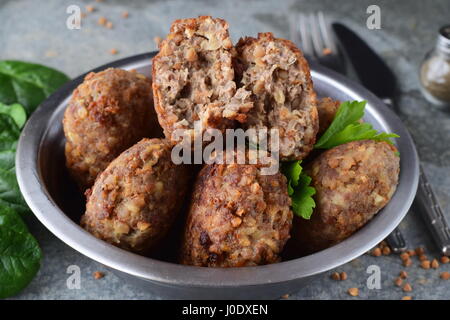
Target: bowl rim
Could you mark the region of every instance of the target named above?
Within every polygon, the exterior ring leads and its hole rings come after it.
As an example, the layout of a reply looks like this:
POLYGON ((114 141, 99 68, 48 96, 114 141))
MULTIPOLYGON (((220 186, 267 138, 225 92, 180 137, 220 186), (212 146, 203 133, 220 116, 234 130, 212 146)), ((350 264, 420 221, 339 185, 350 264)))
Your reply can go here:
POLYGON ((331 83, 344 93, 358 94, 357 98, 368 101, 367 107, 373 115, 388 126, 390 130, 400 135, 396 142, 401 155, 401 171, 397 189, 389 204, 366 225, 346 240, 334 246, 311 255, 296 259, 268 265, 237 268, 210 268, 190 266, 161 261, 135 254, 116 247, 94 237, 66 216, 54 201, 43 183, 39 165, 41 143, 49 130, 54 110, 66 100, 89 72, 96 72, 111 67, 126 67, 141 62, 147 63, 157 52, 149 52, 122 59, 103 65, 75 78, 64 85, 44 101, 31 116, 21 134, 18 145, 16 157, 16 168, 19 187, 27 203, 40 222, 62 241, 86 256, 109 267, 145 280, 170 285, 197 287, 222 287, 251 286, 280 283, 311 276, 327 271, 355 259, 375 246, 394 230, 408 212, 416 193, 419 176, 419 159, 414 143, 408 131, 397 116, 379 99, 360 85, 333 71, 310 62, 312 77, 331 83))

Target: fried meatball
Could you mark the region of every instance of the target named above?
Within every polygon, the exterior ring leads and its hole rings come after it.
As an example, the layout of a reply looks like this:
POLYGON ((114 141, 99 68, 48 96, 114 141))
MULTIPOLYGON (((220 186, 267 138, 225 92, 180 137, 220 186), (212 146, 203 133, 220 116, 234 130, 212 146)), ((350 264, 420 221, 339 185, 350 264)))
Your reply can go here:
POLYGON ((278 129, 280 144, 280 160, 300 160, 305 158, 312 149, 315 142, 319 125, 317 107, 316 95, 313 89, 309 66, 300 50, 291 42, 287 40, 274 38, 271 33, 260 33, 257 39, 250 37, 242 38, 237 45, 237 55, 236 70, 239 70, 240 86, 253 93, 254 105, 247 116, 247 121, 243 124, 243 128, 268 129, 278 129))
POLYGON ((319 119, 319 127, 318 136, 321 136, 328 128, 332 122, 340 105, 340 101, 334 100, 328 97, 323 97, 325 98, 320 99, 317 106, 318 113, 319 119))
POLYGON ((74 91, 64 115, 63 125, 66 138, 65 152, 66 156, 66 164, 72 176, 83 190, 93 185, 98 174, 104 170, 109 163, 123 151, 137 142, 144 137, 155 137, 158 127, 152 101, 151 86, 151 81, 143 75, 125 70, 110 68, 98 73, 89 73, 85 78, 83 83, 74 91))
POLYGON ((312 179, 312 184, 316 191, 315 199, 316 207, 310 220, 298 218, 294 219, 293 240, 301 251, 309 253, 321 250, 331 246, 347 238, 367 223, 380 210, 388 203, 396 190, 399 174, 399 157, 394 153, 398 150, 392 145, 385 142, 378 142, 371 140, 356 141, 341 145, 326 151, 311 163, 307 170, 312 179))
POLYGON ((213 128, 223 130, 227 128, 234 128, 237 122, 245 121, 248 110, 253 107, 250 97, 251 93, 241 89, 236 92, 236 84, 234 80, 234 71, 232 67, 232 54, 234 49, 228 33, 228 23, 221 19, 214 19, 208 16, 202 16, 198 18, 175 20, 171 27, 170 34, 160 44, 160 50, 153 60, 152 74, 154 99, 159 121, 164 130, 165 136, 175 142, 177 138, 172 135, 177 128, 195 138, 198 132, 194 131, 194 122, 199 121, 202 126, 201 135, 206 129, 213 128))
POLYGON ((100 174, 92 188, 87 191, 87 202, 85 215, 81 218, 81 224, 84 228, 95 236, 119 247, 135 252, 141 253, 148 252, 167 233, 180 210, 189 180, 189 175, 187 167, 183 165, 175 165, 171 160, 171 145, 168 141, 159 139, 143 139, 120 155, 100 174))
POLYGON ((205 166, 197 177, 192 198, 185 231, 181 254, 181 264, 211 267, 236 267, 260 265, 272 263, 279 261, 279 255, 288 239, 292 223, 293 214, 290 209, 291 201, 287 191, 287 180, 282 174, 262 175, 260 166, 247 164, 214 164, 205 166))

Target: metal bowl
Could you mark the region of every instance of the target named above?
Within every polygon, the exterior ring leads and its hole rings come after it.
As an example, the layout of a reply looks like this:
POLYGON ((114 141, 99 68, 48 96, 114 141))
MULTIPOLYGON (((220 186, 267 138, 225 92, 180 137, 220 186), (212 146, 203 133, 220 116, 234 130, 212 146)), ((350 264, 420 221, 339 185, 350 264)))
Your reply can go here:
MULTIPOLYGON (((397 116, 376 97, 361 86, 336 73, 315 64, 311 64, 313 81, 319 96, 328 96, 342 100, 367 100, 365 120, 373 124, 376 129, 398 133, 401 137, 395 142, 401 154, 401 169, 399 183, 395 194, 389 204, 372 219, 366 226, 344 241, 332 247, 314 254, 293 260, 263 266, 223 269, 186 266, 137 255, 115 247, 94 237, 82 229, 78 224, 79 218, 84 209, 83 199, 69 178, 65 168, 64 149, 65 141, 62 126, 63 114, 72 92, 83 80, 83 75, 66 84, 42 103, 29 120, 20 137, 16 160, 16 169, 20 188, 30 208, 41 222, 53 233, 68 245, 87 256, 113 269, 130 281, 135 282, 162 297, 171 298, 211 299, 276 298, 283 294, 300 290, 304 284, 314 276, 343 264, 363 254, 385 238, 400 222, 406 214, 414 198, 418 183, 418 156, 410 135, 397 116)), ((92 70, 97 71, 110 67, 136 70, 149 76, 151 72, 151 59, 155 53, 146 53, 117 61, 92 70)))

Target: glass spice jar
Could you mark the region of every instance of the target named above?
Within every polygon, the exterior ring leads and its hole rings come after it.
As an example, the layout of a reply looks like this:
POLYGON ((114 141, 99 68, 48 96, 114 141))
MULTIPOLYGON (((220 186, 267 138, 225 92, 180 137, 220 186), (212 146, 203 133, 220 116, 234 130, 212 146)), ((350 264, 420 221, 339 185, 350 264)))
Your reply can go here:
POLYGON ((443 107, 450 107, 450 25, 447 25, 439 29, 439 34, 435 48, 426 55, 420 67, 420 82, 422 91, 427 100, 436 105, 443 107))

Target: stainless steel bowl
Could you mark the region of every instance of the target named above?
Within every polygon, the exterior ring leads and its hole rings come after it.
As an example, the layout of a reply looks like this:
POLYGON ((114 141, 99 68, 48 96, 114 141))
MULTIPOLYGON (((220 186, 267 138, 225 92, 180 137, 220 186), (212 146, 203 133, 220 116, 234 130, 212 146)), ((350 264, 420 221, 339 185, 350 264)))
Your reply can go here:
MULTIPOLYGON (((304 284, 314 276, 343 264, 365 253, 386 237, 400 222, 407 212, 415 195, 418 182, 418 156, 410 135, 397 116, 372 94, 359 85, 350 81, 344 77, 320 66, 312 64, 312 76, 318 94, 342 100, 367 100, 365 120, 373 124, 376 129, 398 133, 401 137, 395 142, 401 154, 401 170, 398 188, 389 204, 371 221, 359 231, 346 240, 332 247, 312 255, 297 259, 264 266, 224 269, 191 267, 140 256, 115 247, 92 236, 81 228, 77 222, 83 211, 83 199, 68 177, 65 167, 64 156, 64 136, 61 122, 65 108, 73 90, 83 81, 83 75, 66 84, 41 104, 29 120, 21 135, 17 151, 16 168, 20 188, 29 206, 38 218, 47 228, 64 242, 85 255, 115 270, 129 281, 136 282, 163 297, 172 298, 210 299, 275 298, 283 294, 300 290, 304 284)), ((98 71, 110 67, 136 70, 149 76, 151 72, 151 58, 156 53, 147 53, 116 61, 93 70, 98 71)))

